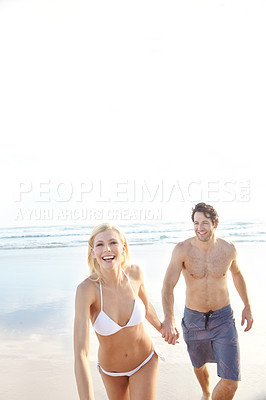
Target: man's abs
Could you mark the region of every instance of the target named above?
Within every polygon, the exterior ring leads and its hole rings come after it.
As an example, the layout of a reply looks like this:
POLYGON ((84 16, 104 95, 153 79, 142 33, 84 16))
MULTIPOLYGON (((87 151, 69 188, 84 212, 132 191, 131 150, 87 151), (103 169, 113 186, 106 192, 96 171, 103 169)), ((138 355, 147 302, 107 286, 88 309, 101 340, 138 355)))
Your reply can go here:
POLYGON ((211 310, 214 311, 222 308, 230 304, 229 294, 226 280, 222 279, 214 279, 206 277, 199 279, 195 279, 191 277, 185 277, 187 285, 186 296, 186 307, 193 310, 201 312, 207 312, 211 310))

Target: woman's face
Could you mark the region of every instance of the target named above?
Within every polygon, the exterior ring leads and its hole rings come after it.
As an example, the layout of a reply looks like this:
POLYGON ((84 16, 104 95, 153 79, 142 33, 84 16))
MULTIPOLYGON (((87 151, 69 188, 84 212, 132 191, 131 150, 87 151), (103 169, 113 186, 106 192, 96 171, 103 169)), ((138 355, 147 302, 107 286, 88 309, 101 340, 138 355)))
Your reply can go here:
POLYGON ((112 230, 107 230, 100 233, 95 236, 93 245, 92 254, 96 259, 101 268, 106 269, 110 269, 117 265, 121 265, 122 260, 122 256, 124 249, 124 245, 121 239, 119 233, 114 229, 110 229, 112 230))

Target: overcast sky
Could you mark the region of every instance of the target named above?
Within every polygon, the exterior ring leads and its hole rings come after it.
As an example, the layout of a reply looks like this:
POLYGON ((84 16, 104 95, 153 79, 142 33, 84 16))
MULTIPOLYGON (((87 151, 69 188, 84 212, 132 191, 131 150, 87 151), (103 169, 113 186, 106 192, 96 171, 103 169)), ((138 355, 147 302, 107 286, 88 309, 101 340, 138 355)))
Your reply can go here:
POLYGON ((15 226, 18 210, 39 207, 62 208, 62 199, 72 187, 72 196, 67 203, 67 207, 142 207, 162 207, 165 219, 186 219, 186 214, 199 199, 213 202, 225 217, 239 219, 265 219, 261 209, 265 202, 265 148, 263 141, 266 131, 265 113, 266 107, 266 64, 265 49, 266 27, 266 1, 121 1, 0 0, 0 125, 2 142, 0 148, 1 188, 1 221, 4 226, 15 226), (104 202, 100 201, 99 183, 110 199, 104 202), (142 200, 133 197, 133 193, 139 196, 144 186, 149 192, 142 200), (82 189, 91 192, 79 199, 82 189), (27 190, 18 203, 21 190, 27 190))

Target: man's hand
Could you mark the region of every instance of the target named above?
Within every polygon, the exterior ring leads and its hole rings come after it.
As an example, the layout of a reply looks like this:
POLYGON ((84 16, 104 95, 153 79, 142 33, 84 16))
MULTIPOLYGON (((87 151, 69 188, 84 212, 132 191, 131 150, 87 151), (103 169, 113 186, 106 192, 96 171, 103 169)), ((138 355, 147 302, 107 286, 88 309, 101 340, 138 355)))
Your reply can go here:
POLYGON ((242 314, 242 318, 241 325, 243 326, 246 319, 247 323, 246 328, 244 330, 245 332, 249 331, 252 327, 253 323, 253 318, 252 313, 250 307, 245 307, 243 310, 242 314))
POLYGON ((164 339, 164 340, 170 344, 175 345, 176 343, 180 343, 178 341, 179 335, 179 331, 178 333, 176 326, 175 328, 175 323, 174 321, 170 322, 165 320, 164 321, 162 324, 162 328, 161 330, 162 336, 164 339))

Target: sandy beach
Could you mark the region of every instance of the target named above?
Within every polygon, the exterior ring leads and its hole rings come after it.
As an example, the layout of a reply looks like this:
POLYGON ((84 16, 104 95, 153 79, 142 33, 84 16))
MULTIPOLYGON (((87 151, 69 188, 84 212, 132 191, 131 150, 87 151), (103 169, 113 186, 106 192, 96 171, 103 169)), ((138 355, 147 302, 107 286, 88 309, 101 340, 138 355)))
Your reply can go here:
MULTIPOLYGON (((76 287, 89 273, 87 265, 87 247, 63 247, 56 248, 13 250, 1 250, 0 255, 1 274, 0 287, 1 312, 0 333, 0 399, 7 400, 78 400, 73 370, 73 352, 72 337, 75 291, 76 287)), ((263 307, 265 292, 264 285, 266 273, 263 267, 266 247, 264 242, 237 244, 242 270, 247 282, 254 313, 255 322, 252 331, 244 333, 240 323, 242 304, 229 276, 229 284, 231 292, 231 301, 238 329, 241 351, 242 379, 235 400, 266 400, 265 378, 266 374, 266 328, 264 306, 263 307)), ((146 322, 146 327, 159 350, 166 358, 166 362, 160 362, 157 399, 161 400, 168 399, 199 400, 201 392, 193 372, 182 336, 179 344, 171 347, 163 341, 157 332, 146 322)), ((174 244, 170 244, 131 245, 130 250, 132 261, 141 265, 144 273, 148 294, 161 319, 162 311, 160 294, 162 281, 174 244)), ((104 388, 96 368, 98 342, 95 334, 91 330, 91 342, 90 361, 94 384, 95 398, 99 400, 107 399, 104 388)), ((175 291, 175 312, 177 325, 179 329, 184 306, 185 287, 182 277, 175 291)), ((212 387, 218 381, 215 365, 210 365, 212 387)))

